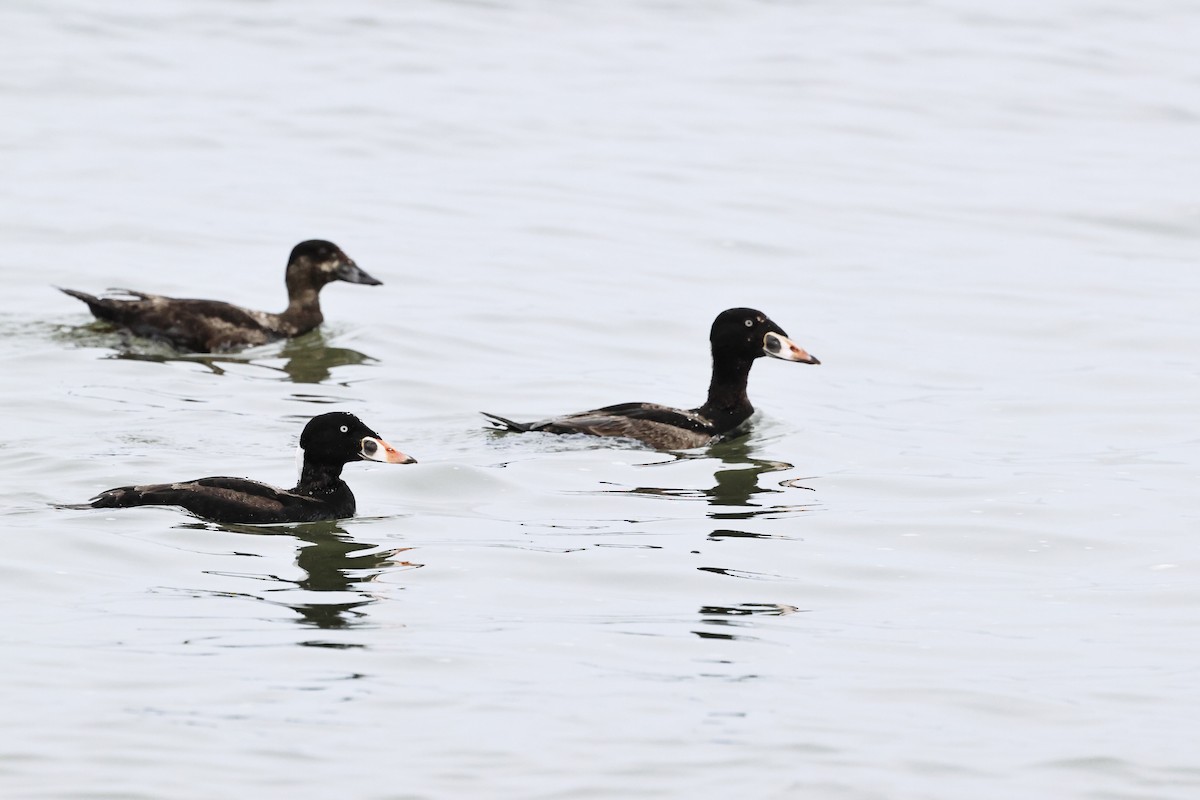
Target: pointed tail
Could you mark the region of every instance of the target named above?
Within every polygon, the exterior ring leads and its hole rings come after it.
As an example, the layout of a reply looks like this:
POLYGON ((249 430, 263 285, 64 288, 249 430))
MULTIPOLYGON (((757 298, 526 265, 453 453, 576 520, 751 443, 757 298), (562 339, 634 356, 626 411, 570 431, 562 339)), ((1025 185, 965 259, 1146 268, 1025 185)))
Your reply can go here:
POLYGON ((479 412, 486 417, 491 421, 500 427, 490 429, 494 430, 503 430, 519 432, 526 432, 530 431, 532 427, 532 423, 521 423, 487 412, 479 412))
POLYGON ((87 293, 71 289, 60 287, 54 287, 59 289, 60 291, 85 303, 90 307, 94 309, 99 302, 99 298, 87 293))

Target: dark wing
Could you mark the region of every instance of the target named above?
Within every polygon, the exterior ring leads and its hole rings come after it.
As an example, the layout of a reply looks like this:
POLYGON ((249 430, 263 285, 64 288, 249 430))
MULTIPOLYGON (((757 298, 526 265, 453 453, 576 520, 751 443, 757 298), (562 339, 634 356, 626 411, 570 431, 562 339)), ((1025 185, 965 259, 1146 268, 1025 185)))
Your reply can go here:
POLYGON ((696 412, 647 403, 625 403, 564 416, 531 424, 528 429, 562 434, 579 433, 597 436, 633 438, 658 449, 686 449, 706 445, 715 435, 712 422, 696 412))
MULTIPOLYGON (((533 430, 548 430, 548 425, 565 425, 575 428, 582 426, 614 426, 619 427, 639 423, 654 423, 712 435, 712 422, 695 412, 649 403, 624 403, 555 418, 534 424, 533 430)), ((596 434, 600 435, 621 435, 619 434, 596 434)))
POLYGON ((163 505, 180 506, 200 517, 220 522, 266 523, 292 521, 308 507, 318 505, 315 500, 263 483, 242 478, 222 477, 211 477, 187 482, 121 487, 103 492, 90 502, 93 507, 127 507, 145 505, 163 505))

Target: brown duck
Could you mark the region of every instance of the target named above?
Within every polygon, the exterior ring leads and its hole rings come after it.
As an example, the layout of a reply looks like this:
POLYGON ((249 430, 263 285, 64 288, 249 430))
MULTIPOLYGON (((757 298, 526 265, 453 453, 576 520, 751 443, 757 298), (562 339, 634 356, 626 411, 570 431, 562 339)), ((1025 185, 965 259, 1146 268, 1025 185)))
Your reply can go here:
POLYGON ((116 291, 127 297, 98 297, 79 291, 65 288, 61 291, 86 303, 96 318, 126 329, 136 335, 168 343, 180 350, 200 352, 223 352, 301 335, 319 326, 323 321, 318 292, 327 284, 336 281, 378 286, 382 283, 365 272, 335 244, 322 240, 308 240, 294 246, 289 259, 285 277, 289 300, 287 308, 280 314, 251 310, 217 300, 175 298, 122 289, 116 291))

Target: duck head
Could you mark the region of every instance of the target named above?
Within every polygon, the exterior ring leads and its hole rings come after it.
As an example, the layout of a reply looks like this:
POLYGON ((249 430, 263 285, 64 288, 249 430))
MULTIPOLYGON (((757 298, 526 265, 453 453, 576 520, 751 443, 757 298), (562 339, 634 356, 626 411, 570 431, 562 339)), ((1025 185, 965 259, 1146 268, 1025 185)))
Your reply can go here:
POLYGON ((417 460, 399 451, 352 414, 344 412, 331 412, 314 417, 305 427, 300 438, 299 448, 303 463, 334 465, 340 466, 354 461, 365 460, 398 464, 414 464, 417 460))
POLYGON ((289 257, 286 278, 289 287, 306 283, 318 287, 334 281, 343 281, 356 284, 371 285, 382 285, 382 282, 365 272, 334 243, 323 240, 308 240, 295 245, 289 257))
POLYGON ((718 315, 711 328, 710 339, 714 356, 723 354, 740 359, 754 359, 764 356, 790 361, 815 365, 821 362, 791 340, 784 330, 762 312, 748 308, 731 308, 718 315))

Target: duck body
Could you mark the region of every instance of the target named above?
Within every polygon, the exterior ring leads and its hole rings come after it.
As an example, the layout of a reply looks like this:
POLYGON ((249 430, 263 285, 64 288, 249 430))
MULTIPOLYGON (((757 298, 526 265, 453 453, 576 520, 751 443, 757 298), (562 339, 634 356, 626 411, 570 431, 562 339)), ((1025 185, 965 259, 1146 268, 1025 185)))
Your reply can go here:
POLYGON ((183 351, 219 353, 297 336, 314 328, 321 323, 309 324, 307 320, 284 319, 284 315, 253 311, 220 301, 176 298, 118 289, 125 297, 108 296, 101 298, 76 290, 61 289, 65 293, 86 303, 96 318, 129 330, 133 335, 164 342, 183 351))
POLYGON ((486 412, 482 413, 503 430, 522 432, 536 431, 558 434, 581 434, 593 436, 634 439, 657 449, 670 450, 705 446, 721 435, 715 422, 695 410, 686 410, 650 403, 631 402, 608 406, 590 411, 580 412, 528 423, 517 422, 486 412))
POLYGON ((180 350, 198 352, 224 352, 302 335, 324 322, 318 297, 321 288, 330 282, 339 281, 369 285, 381 285, 379 281, 368 274, 333 243, 321 240, 309 240, 296 245, 290 256, 285 278, 289 300, 288 307, 279 314, 252 310, 217 300, 176 298, 128 290, 116 290, 121 296, 99 297, 73 289, 60 290, 84 302, 95 317, 129 331, 137 336, 164 342, 180 350))
POLYGON ((356 510, 356 501, 349 487, 340 477, 344 464, 359 460, 407 464, 416 461, 392 447, 353 415, 342 411, 316 416, 306 426, 300 440, 302 459, 300 479, 294 488, 287 490, 249 479, 234 477, 210 477, 182 482, 126 486, 106 490, 90 500, 88 505, 94 508, 118 508, 148 505, 180 506, 198 517, 216 522, 261 524, 307 522, 352 517, 356 510))
POLYGON ((89 502, 94 508, 115 508, 145 505, 179 506, 201 518, 226 523, 265 524, 287 522, 297 523, 353 517, 356 510, 356 501, 347 484, 340 479, 324 491, 303 493, 297 489, 287 490, 249 479, 230 477, 209 477, 183 482, 120 487, 105 491, 89 502))
POLYGON ((755 410, 747 395, 748 376, 754 361, 763 356, 802 363, 819 364, 818 360, 790 340, 781 328, 760 311, 747 308, 732 308, 717 315, 710 332, 713 370, 706 402, 695 409, 681 409, 646 402, 624 403, 533 422, 518 422, 483 412, 501 430, 521 432, 538 431, 550 433, 629 438, 660 450, 690 449, 704 446, 741 431, 755 410))

